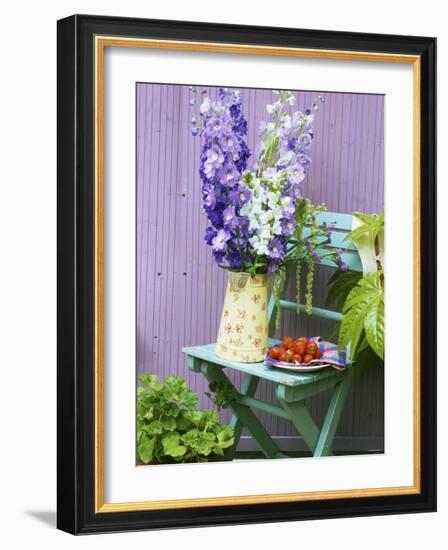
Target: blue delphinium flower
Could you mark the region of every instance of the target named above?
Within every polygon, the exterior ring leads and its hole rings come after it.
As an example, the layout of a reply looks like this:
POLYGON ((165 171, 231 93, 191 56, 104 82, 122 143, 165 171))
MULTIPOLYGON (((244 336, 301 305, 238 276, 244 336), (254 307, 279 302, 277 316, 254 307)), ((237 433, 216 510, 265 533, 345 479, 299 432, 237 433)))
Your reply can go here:
POLYGON ((230 232, 224 229, 219 229, 215 237, 213 238, 212 243, 212 247, 214 251, 219 252, 226 252, 227 248, 227 242, 231 237, 231 236, 230 232))
POLYGON ((239 227, 238 218, 236 214, 235 209, 232 205, 223 211, 223 219, 224 227, 230 232, 234 231, 235 230, 239 227))
POLYGON ((310 239, 304 239, 304 243, 306 248, 308 252, 313 258, 316 263, 321 263, 321 259, 319 255, 309 240, 310 239))
POLYGON ((251 194, 250 190, 246 187, 239 185, 238 187, 234 189, 231 195, 231 198, 236 207, 240 207, 247 203, 251 198, 251 194))
MULTIPOLYGON (((241 94, 236 89, 219 88, 217 101, 204 92, 199 111, 201 122, 194 117, 190 120, 201 136, 200 175, 202 182, 203 209, 207 216, 209 224, 204 237, 218 264, 232 268, 245 270, 256 265, 263 271, 274 274, 279 268, 286 255, 288 240, 294 235, 297 224, 295 210, 304 202, 301 185, 310 161, 308 154, 314 137, 311 111, 288 113, 284 106, 293 106, 296 98, 289 92, 277 92, 278 99, 267 107, 268 114, 273 117, 273 121, 261 123, 260 139, 251 169, 247 171, 247 163, 251 153, 246 143, 247 123, 242 111, 241 94)), ((313 257, 315 252, 310 243, 305 243, 309 252, 313 257)))
POLYGON ((293 215, 289 217, 286 217, 282 218, 281 222, 282 232, 282 236, 287 237, 291 236, 294 232, 296 227, 296 221, 293 215))
POLYGON ((348 269, 348 265, 345 262, 342 257, 342 250, 337 250, 336 255, 336 261, 339 269, 343 271, 347 270, 348 269))
POLYGON ((241 176, 241 175, 236 166, 234 162, 229 158, 228 158, 222 168, 217 172, 217 176, 222 184, 223 185, 233 188, 238 182, 241 176))
POLYGON ((206 229, 204 239, 210 247, 212 245, 213 241, 213 239, 217 236, 217 232, 213 227, 209 226, 206 229))
POLYGON ((213 210, 215 208, 216 204, 216 193, 214 188, 211 184, 207 183, 205 184, 204 184, 202 189, 203 195, 203 200, 204 208, 207 209, 213 210))
POLYGON ((250 199, 250 191, 242 186, 238 200, 234 191, 240 191, 239 184, 250 153, 246 143, 247 125, 241 110, 241 98, 238 92, 223 88, 218 91, 218 100, 213 102, 207 94, 203 94, 203 98, 199 111, 202 122, 200 133, 202 141, 199 171, 202 183, 203 208, 210 224, 206 229, 205 240, 212 248, 216 261, 221 264, 236 267, 242 267, 242 242, 247 248, 247 219, 238 216, 238 208, 250 199))
POLYGON ((269 257, 273 260, 279 261, 283 259, 285 255, 285 252, 283 244, 280 240, 275 238, 271 240, 268 246, 269 253, 269 257))

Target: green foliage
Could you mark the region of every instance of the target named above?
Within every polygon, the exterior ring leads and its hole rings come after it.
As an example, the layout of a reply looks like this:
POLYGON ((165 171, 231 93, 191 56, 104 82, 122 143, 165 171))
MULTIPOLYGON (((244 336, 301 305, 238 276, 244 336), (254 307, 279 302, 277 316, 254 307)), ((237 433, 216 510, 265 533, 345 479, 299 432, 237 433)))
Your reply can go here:
MULTIPOLYGON (((325 203, 315 205, 311 203, 309 199, 305 199, 301 206, 297 209, 295 215, 297 224, 294 237, 288 251, 286 264, 294 263, 296 267, 296 300, 297 304, 301 303, 301 283, 302 265, 306 263, 305 311, 309 316, 312 312, 313 288, 316 270, 316 263, 320 263, 323 258, 332 261, 337 265, 337 256, 336 251, 327 247, 331 244, 331 234, 327 225, 318 223, 318 217, 320 213, 327 210, 325 203), (303 233, 305 226, 309 231, 309 235, 303 239, 303 233)), ((296 311, 299 313, 299 306, 296 311)))
POLYGON ((216 406, 219 412, 222 409, 227 409, 232 401, 236 399, 237 395, 238 395, 233 385, 225 382, 211 382, 209 385, 209 391, 204 393, 216 406))
MULTIPOLYGON (((384 272, 381 263, 377 257, 378 271, 363 275, 357 272, 337 270, 329 280, 329 290, 325 306, 332 304, 335 309, 343 312, 344 316, 339 329, 339 348, 343 349, 350 345, 352 358, 356 356, 359 361, 371 358, 372 351, 381 362, 384 358, 384 272)), ((370 215, 355 211, 354 215, 364 223, 346 235, 345 240, 352 240, 355 244, 365 237, 378 255, 378 240, 384 229, 384 213, 370 215)))
POLYGON ((308 271, 307 269, 306 283, 305 306, 305 311, 309 316, 312 312, 312 296, 315 272, 315 262, 310 258, 307 263, 308 271))
POLYGON ((224 450, 235 442, 233 430, 230 426, 220 423, 218 412, 211 410, 198 410, 194 408, 198 401, 197 395, 189 389, 185 380, 178 376, 169 376, 164 381, 160 381, 158 375, 146 374, 139 377, 139 385, 137 389, 137 452, 139 460, 145 464, 157 463, 205 461, 211 456, 224 456, 224 450))
POLYGON ((281 314, 280 300, 282 295, 286 280, 286 268, 280 267, 276 273, 274 274, 272 288, 272 296, 274 301, 275 307, 275 327, 276 331, 280 326, 281 314))
POLYGON ((279 304, 286 280, 287 270, 294 264, 295 271, 297 313, 301 312, 299 306, 302 301, 302 282, 303 264, 306 268, 305 294, 304 298, 305 304, 305 313, 312 314, 313 288, 316 270, 316 263, 320 263, 323 258, 332 261, 337 265, 337 255, 335 250, 328 247, 331 242, 331 238, 328 226, 318 222, 319 214, 327 210, 325 203, 315 205, 307 198, 295 210, 296 226, 295 233, 288 245, 287 256, 273 278, 272 290, 275 306, 275 328, 279 329, 281 311, 279 304), (303 237, 304 228, 310 231, 307 236, 303 237))
POLYGON ((379 357, 372 349, 368 344, 364 335, 358 347, 356 358, 356 373, 367 370, 372 368, 374 369, 379 367, 384 366, 384 360, 379 357))
POLYGON ((368 273, 363 276, 348 294, 343 307, 343 312, 344 316, 341 325, 339 335, 339 348, 344 349, 350 344, 353 356, 355 354, 363 332, 369 345, 380 358, 384 359, 384 291, 382 283, 382 271, 372 273, 368 273))
POLYGON ((299 314, 300 312, 301 290, 302 267, 302 262, 298 261, 296 265, 295 281, 296 283, 296 313, 299 314))
POLYGON ((363 224, 350 232, 345 236, 344 240, 351 240, 356 243, 360 238, 367 237, 369 244, 375 247, 375 242, 379 235, 384 229, 384 212, 377 214, 370 215, 355 211, 354 216, 358 217, 363 223, 363 224))
POLYGON ((170 432, 163 436, 162 441, 162 445, 164 454, 171 457, 175 459, 179 458, 185 455, 187 448, 186 446, 181 444, 181 435, 176 431, 170 432))
POLYGON ((263 154, 261 160, 267 167, 273 165, 277 155, 277 150, 280 142, 280 138, 276 133, 272 132, 267 134, 266 138, 263 140, 265 149, 263 154))
POLYGON ((328 307, 332 305, 336 311, 342 311, 344 303, 349 293, 356 285, 362 277, 362 273, 348 270, 336 270, 328 281, 328 285, 330 286, 326 300, 325 306, 328 307))

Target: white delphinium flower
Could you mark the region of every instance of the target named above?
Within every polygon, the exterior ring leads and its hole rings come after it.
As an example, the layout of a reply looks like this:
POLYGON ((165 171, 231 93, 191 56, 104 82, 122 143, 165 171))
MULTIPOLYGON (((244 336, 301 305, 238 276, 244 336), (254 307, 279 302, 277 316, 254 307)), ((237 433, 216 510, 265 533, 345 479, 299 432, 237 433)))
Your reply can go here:
POLYGON ((285 99, 286 103, 287 103, 292 106, 295 104, 295 99, 294 95, 290 92, 289 93, 285 99))
POLYGON ((261 135, 267 134, 271 132, 275 129, 275 124, 272 122, 267 122, 263 121, 260 123, 259 130, 261 135))
POLYGON ((272 104, 268 104, 266 107, 267 112, 272 115, 273 114, 280 111, 282 107, 282 103, 279 99, 272 104))
POLYGON ((263 180, 268 180, 272 185, 275 188, 280 184, 281 180, 281 175, 277 170, 276 168, 271 167, 264 169, 262 176, 263 180))
POLYGON ((272 226, 272 233, 277 236, 281 235, 282 231, 282 228, 280 223, 280 219, 274 218, 274 220, 272 226))
POLYGON ((246 216, 249 221, 249 231, 254 234, 248 240, 255 253, 261 256, 269 256, 269 244, 273 238, 280 236, 282 232, 281 220, 284 214, 285 210, 291 208, 292 202, 287 196, 286 201, 282 199, 280 191, 280 179, 279 174, 274 168, 271 175, 268 168, 263 175, 263 180, 266 181, 266 175, 275 177, 276 183, 275 185, 269 177, 270 186, 261 183, 260 178, 249 178, 247 179, 252 195, 250 200, 240 208, 241 215, 246 216), (271 189, 277 185, 277 191, 271 189))
POLYGON ((268 191, 267 194, 267 201, 268 207, 272 210, 274 210, 278 202, 278 194, 274 192, 270 191, 268 191))
POLYGON ((304 119, 305 124, 309 125, 313 122, 314 118, 315 117, 311 114, 307 115, 305 115, 304 119))
POLYGON ((209 97, 207 95, 204 100, 202 102, 200 108, 200 113, 203 114, 207 113, 210 110, 212 103, 209 97))
POLYGON ((286 166, 292 162, 295 158, 295 154, 293 151, 289 150, 284 152, 283 152, 279 158, 276 164, 279 166, 286 166))
POLYGON ((298 166, 296 165, 293 170, 290 170, 287 177, 294 183, 299 183, 304 180, 305 176, 305 172, 302 166, 298 166))
POLYGON ((265 210, 261 213, 259 217, 260 221, 263 226, 267 226, 274 218, 272 211, 269 209, 270 210, 265 210))
POLYGON ((285 130, 288 131, 292 128, 292 120, 290 115, 286 113, 283 113, 282 118, 281 116, 280 128, 285 131, 285 130))
POLYGON ((285 196, 281 198, 281 203, 283 207, 284 212, 286 212, 290 214, 294 214, 295 210, 295 207, 292 200, 290 196, 285 196))
POLYGON ((296 130, 300 131, 304 125, 310 125, 313 121, 314 118, 312 114, 307 115, 299 111, 297 111, 293 114, 292 119, 292 126, 294 130, 296 130))

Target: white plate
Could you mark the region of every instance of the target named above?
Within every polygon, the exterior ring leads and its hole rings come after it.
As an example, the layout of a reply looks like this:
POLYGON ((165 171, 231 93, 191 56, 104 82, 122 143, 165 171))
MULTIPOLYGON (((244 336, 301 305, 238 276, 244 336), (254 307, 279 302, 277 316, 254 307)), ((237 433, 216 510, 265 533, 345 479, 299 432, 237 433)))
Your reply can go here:
POLYGON ((310 372, 322 369, 323 368, 331 366, 330 364, 323 364, 307 366, 293 365, 269 364, 267 365, 273 367, 298 372, 310 372))

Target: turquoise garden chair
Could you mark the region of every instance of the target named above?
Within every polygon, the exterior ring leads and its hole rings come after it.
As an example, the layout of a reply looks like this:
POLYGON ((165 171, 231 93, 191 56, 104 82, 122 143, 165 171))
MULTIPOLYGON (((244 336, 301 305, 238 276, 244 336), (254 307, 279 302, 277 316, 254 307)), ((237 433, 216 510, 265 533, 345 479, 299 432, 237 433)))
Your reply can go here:
MULTIPOLYGON (((183 352, 187 355, 189 370, 204 375, 208 382, 230 384, 235 390, 235 398, 228 404, 234 414, 231 423, 235 433, 235 442, 226 455, 227 459, 233 459, 243 428, 247 429, 266 458, 288 458, 281 451, 255 414, 254 408, 291 421, 305 442, 314 457, 333 455, 332 445, 346 399, 353 372, 349 349, 347 352, 347 367, 344 371, 328 368, 308 373, 290 372, 268 366, 263 363, 239 363, 220 358, 215 353, 215 342, 205 345, 183 348, 183 352), (321 426, 317 426, 306 407, 304 400, 327 390, 332 390, 327 411, 321 426), (258 384, 262 379, 274 384, 277 404, 266 402, 254 397, 258 384), (244 373, 244 382, 238 391, 227 376, 227 372, 233 370, 244 373)), ((327 212, 319 214, 318 222, 336 223, 332 236, 331 248, 344 250, 344 260, 350 270, 362 271, 361 259, 353 242, 343 239, 352 228, 352 215, 327 212)), ((341 313, 323 308, 313 307, 310 315, 338 322, 343 318, 341 313)), ((269 308, 270 334, 273 334, 275 322, 275 304, 271 296, 269 308)), ((282 299, 279 306, 286 310, 297 311, 297 303, 282 299)), ((322 265, 334 267, 333 263, 322 257, 322 265)), ((304 228, 304 237, 309 233, 309 228, 304 228)), ((305 305, 299 304, 299 310, 304 311, 305 305)), ((278 341, 270 338, 270 346, 278 341)))

